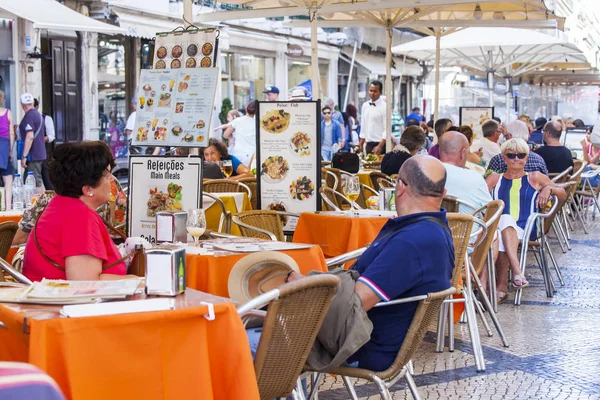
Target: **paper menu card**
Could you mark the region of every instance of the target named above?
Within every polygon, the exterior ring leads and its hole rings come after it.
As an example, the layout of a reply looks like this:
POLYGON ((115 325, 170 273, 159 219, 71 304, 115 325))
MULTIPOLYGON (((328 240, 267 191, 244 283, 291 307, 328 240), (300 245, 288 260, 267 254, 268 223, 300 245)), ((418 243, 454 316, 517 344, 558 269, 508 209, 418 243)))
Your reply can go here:
POLYGON ((28 299, 45 299, 49 300, 83 298, 123 298, 129 295, 133 295, 142 281, 139 279, 127 279, 108 281, 86 281, 52 280, 44 279, 40 282, 35 282, 29 291, 25 292, 24 297, 28 299))
POLYGON ((218 41, 219 31, 214 29, 208 29, 206 30, 195 30, 183 32, 182 31, 163 34, 157 34, 155 41, 155 46, 153 62, 153 69, 205 68, 215 67, 218 53, 218 41))
POLYGON ((207 146, 209 135, 209 127, 212 116, 218 73, 218 68, 147 70, 141 70, 136 119, 132 143, 138 145, 193 147, 207 146))

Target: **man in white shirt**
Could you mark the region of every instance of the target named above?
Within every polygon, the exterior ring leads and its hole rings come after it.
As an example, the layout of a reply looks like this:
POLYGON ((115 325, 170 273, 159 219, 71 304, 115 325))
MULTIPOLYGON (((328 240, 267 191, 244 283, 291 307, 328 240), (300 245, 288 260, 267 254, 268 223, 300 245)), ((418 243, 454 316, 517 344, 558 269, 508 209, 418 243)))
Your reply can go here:
POLYGON ((493 120, 488 120, 482 124, 483 137, 475 140, 471 146, 471 152, 476 152, 483 151, 483 159, 487 165, 494 156, 501 153, 500 146, 498 142, 501 136, 501 132, 499 128, 499 124, 493 120))
POLYGON ((386 108, 386 104, 381 97, 383 84, 379 81, 372 81, 369 88, 369 96, 370 100, 362 104, 360 120, 360 140, 359 145, 361 149, 365 146, 366 153, 382 154, 386 152, 385 146, 386 140, 385 124, 386 108))
POLYGON ((137 99, 138 98, 134 97, 131 100, 131 104, 133 112, 132 112, 127 120, 125 131, 127 138, 127 139, 130 143, 131 139, 131 135, 135 127, 135 122, 137 110, 137 99))

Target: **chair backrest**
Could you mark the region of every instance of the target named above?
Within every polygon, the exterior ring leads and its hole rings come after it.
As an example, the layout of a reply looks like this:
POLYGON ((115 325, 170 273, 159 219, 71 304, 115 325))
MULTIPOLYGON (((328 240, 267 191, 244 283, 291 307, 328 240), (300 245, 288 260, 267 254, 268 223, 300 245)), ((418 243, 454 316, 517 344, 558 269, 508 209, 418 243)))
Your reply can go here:
POLYGON ((392 365, 386 370, 382 372, 375 372, 375 374, 382 379, 389 379, 397 375, 406 364, 411 360, 422 343, 424 337, 433 321, 438 317, 441 304, 447 297, 457 292, 453 286, 443 291, 428 294, 426 299, 420 301, 400 349, 392 365))
MULTIPOLYGON (((558 206, 554 212, 548 217, 544 219, 544 234, 549 234, 554 220, 564 205, 566 201, 566 198, 565 201, 559 202, 558 206)), ((538 235, 539 237, 539 233, 538 231, 538 235)))
POLYGON ((456 197, 450 196, 445 196, 442 201, 441 206, 441 208, 445 209, 448 213, 455 213, 459 212, 459 203, 456 197))
POLYGON ((339 284, 339 278, 333 275, 322 274, 308 277, 281 286, 279 297, 269 303, 260 338, 254 362, 255 369, 260 396, 264 400, 289 396, 294 388, 311 349, 318 332, 339 284))
POLYGON ((323 207, 327 211, 342 211, 342 205, 347 205, 351 207, 351 203, 343 194, 339 193, 328 187, 321 187, 320 192, 323 207))
POLYGON ((223 193, 242 192, 246 192, 249 198, 252 199, 252 194, 250 188, 246 185, 237 181, 228 179, 216 179, 214 180, 209 180, 203 181, 203 190, 210 193, 223 193))
POLYGON ((393 183, 388 175, 379 171, 373 171, 368 175, 370 176, 373 187, 378 193, 380 188, 380 183, 379 178, 383 178, 385 180, 389 181, 392 185, 388 187, 393 187, 393 183))
POLYGON ((487 227, 486 235, 479 245, 476 246, 471 256, 471 261, 478 275, 479 275, 485 265, 485 262, 490 248, 493 242, 494 238, 504 206, 504 202, 501 200, 493 200, 486 205, 483 220, 487 227))
POLYGON ((464 263, 472 229, 474 217, 470 215, 455 213, 448 213, 447 215, 449 226, 451 230, 455 254, 455 266, 453 271, 451 283, 453 287, 458 288, 459 284, 464 268, 464 263))
POLYGON ((579 170, 583 171, 584 163, 584 161, 577 159, 575 160, 573 160, 573 171, 577 172, 579 170))
POLYGON ((11 221, 7 221, 0 224, 0 257, 6 260, 7 257, 12 244, 13 239, 18 229, 18 223, 11 221))
POLYGON ((560 173, 550 174, 548 174, 552 181, 556 183, 562 183, 566 182, 569 178, 570 175, 573 171, 573 167, 568 167, 568 168, 560 173))
MULTIPOLYGON (((285 235, 284 235, 282 222, 280 217, 275 211, 269 210, 254 210, 239 213, 233 217, 234 222, 238 221, 256 228, 268 231, 275 235, 278 241, 285 241, 285 235)), ((247 237, 256 237, 266 239, 270 239, 268 236, 238 224, 242 236, 247 237)))
POLYGON ((327 186, 343 194, 342 174, 340 169, 331 167, 327 167, 324 169, 328 172, 327 174, 326 183, 327 181, 327 186), (333 180, 332 174, 335 178, 335 182, 333 182, 334 178, 333 180))
POLYGON ((252 207, 253 210, 257 210, 257 184, 256 177, 250 177, 246 178, 242 178, 237 181, 245 185, 250 189, 251 195, 250 200, 252 207))

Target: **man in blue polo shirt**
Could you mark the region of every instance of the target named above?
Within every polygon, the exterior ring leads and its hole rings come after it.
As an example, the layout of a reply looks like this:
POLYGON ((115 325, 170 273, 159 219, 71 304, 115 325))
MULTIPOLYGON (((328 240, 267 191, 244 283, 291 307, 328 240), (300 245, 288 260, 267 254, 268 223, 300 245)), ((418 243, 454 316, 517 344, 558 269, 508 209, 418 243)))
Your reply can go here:
MULTIPOLYGON (((445 192, 446 170, 440 161, 428 155, 416 155, 407 160, 399 170, 396 191, 396 209, 399 217, 391 219, 387 222, 371 245, 358 260, 353 268, 361 274, 354 286, 355 293, 361 298, 362 305, 373 325, 370 341, 348 359, 349 364, 358 362, 358 367, 378 371, 386 370, 393 362, 401 346, 418 306, 418 302, 374 308, 377 303, 445 290, 451 286, 450 280, 454 266, 454 251, 452 239, 447 223, 446 212, 439 209, 445 192)), ((288 281, 303 278, 301 274, 295 272, 290 274, 288 281)))

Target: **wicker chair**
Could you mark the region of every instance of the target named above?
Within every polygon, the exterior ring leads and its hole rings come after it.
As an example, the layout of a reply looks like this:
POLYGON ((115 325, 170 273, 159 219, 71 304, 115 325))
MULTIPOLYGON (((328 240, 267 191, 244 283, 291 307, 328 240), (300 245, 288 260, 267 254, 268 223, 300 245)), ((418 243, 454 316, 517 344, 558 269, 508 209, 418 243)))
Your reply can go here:
POLYGON ((339 170, 341 169, 330 167, 326 167, 328 168, 324 168, 327 174, 326 179, 327 186, 343 194, 343 184, 342 175, 345 171, 339 170), (332 177, 335 176, 335 179, 332 177))
POLYGON ((253 210, 257 210, 257 202, 258 198, 257 193, 257 182, 256 177, 250 177, 246 178, 242 178, 237 181, 245 185, 249 188, 251 193, 250 200, 252 207, 253 210))
POLYGON ((235 180, 225 179, 216 179, 214 180, 207 180, 203 182, 203 191, 211 193, 225 193, 246 192, 250 200, 252 200, 252 192, 250 188, 245 184, 235 180))
POLYGON ((264 315, 264 323, 254 362, 258 386, 261 400, 267 400, 275 398, 287 397, 293 394, 297 381, 339 284, 339 277, 324 274, 309 277, 286 284, 277 289, 268 292, 239 307, 238 312, 243 319, 254 316, 264 315), (268 303, 267 314, 256 310, 268 303))
POLYGON ((382 307, 419 301, 418 306, 402 345, 392 365, 384 371, 377 372, 360 368, 346 367, 340 367, 325 372, 343 376, 342 377, 351 399, 359 399, 349 378, 356 378, 368 380, 376 384, 382 399, 392 399, 389 389, 395 382, 404 377, 414 398, 420 399, 417 388, 412 376, 407 367, 423 340, 431 323, 439 312, 440 306, 445 299, 455 293, 456 289, 451 287, 443 291, 420 296, 378 303, 375 307, 382 307))
POLYGON ((6 259, 12 244, 13 239, 18 229, 18 223, 11 221, 0 223, 0 256, 2 259, 6 259))
POLYGON ((247 237, 254 237, 277 241, 285 241, 282 219, 284 217, 299 217, 299 214, 268 210, 254 210, 239 213, 232 217, 233 222, 239 226, 242 236, 247 237))
POLYGON ((357 200, 356 199, 356 204, 360 207, 364 209, 368 209, 367 201, 366 201, 369 197, 374 196, 378 196, 378 192, 369 186, 362 184, 361 185, 361 191, 359 196, 357 200))
POLYGON ((341 193, 334 190, 328 187, 321 187, 320 192, 323 208, 327 211, 342 211, 343 208, 348 209, 352 208, 352 203, 341 193))
POLYGON ((379 171, 371 171, 369 175, 375 191, 379 192, 380 187, 380 178, 383 178, 383 180, 387 180, 389 184, 389 186, 384 186, 387 187, 393 187, 393 183, 388 175, 379 171))

